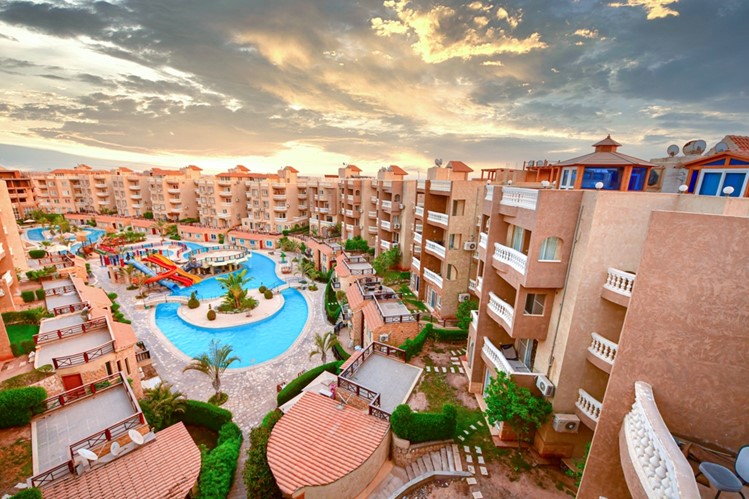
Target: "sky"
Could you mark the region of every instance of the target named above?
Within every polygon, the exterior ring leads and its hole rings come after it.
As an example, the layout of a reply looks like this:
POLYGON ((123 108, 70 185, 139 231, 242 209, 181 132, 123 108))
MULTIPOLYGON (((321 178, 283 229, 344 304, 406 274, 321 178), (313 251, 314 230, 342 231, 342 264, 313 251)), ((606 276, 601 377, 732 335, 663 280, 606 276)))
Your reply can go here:
POLYGON ((591 152, 591 144, 610 134, 625 146, 620 151, 646 159, 665 156, 666 146, 700 138, 712 145, 726 134, 749 134, 749 1, 742 0, 523 0, 502 2, 307 0, 196 0, 28 1, 0 0, 0 166, 42 170, 85 164, 107 168, 120 165, 141 168, 195 164, 212 173, 240 164, 260 173, 292 164, 304 174, 334 173, 342 164, 356 164, 369 174, 394 163, 412 172, 424 171, 438 158, 463 161, 473 168, 518 167, 525 160, 563 160, 591 152))

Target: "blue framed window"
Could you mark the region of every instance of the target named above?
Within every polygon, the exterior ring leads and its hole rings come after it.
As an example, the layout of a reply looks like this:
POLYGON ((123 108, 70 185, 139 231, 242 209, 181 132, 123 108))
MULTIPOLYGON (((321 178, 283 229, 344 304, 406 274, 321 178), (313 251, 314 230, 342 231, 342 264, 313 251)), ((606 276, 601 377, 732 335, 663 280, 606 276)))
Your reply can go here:
POLYGON ((592 167, 586 167, 583 174, 581 188, 586 189, 595 189, 598 182, 602 182, 604 190, 619 190, 621 185, 622 169, 618 168, 592 167))
POLYGON ((724 196, 723 192, 725 188, 730 187, 734 189, 729 197, 741 197, 745 191, 749 180, 749 170, 741 169, 743 170, 726 169, 724 170, 703 170, 698 179, 696 192, 700 195, 713 196, 724 196))
POLYGON ((628 187, 628 191, 642 191, 644 187, 647 173, 647 168, 643 167, 633 167, 632 170, 628 187))

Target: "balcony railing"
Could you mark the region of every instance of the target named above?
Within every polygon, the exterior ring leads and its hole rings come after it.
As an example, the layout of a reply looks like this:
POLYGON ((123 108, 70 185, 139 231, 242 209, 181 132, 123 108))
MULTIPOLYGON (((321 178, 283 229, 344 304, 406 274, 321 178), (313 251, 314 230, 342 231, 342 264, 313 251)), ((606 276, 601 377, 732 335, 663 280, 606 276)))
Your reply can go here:
POLYGON ((380 242, 380 247, 385 250, 390 250, 392 245, 389 241, 383 240, 381 241, 380 242))
POLYGON ((484 199, 487 201, 492 201, 493 197, 494 189, 494 185, 487 185, 486 188, 486 193, 484 199))
POLYGON ((346 209, 345 211, 345 215, 348 217, 354 217, 354 211, 350 209, 346 209))
POLYGON ((417 244, 421 244, 423 239, 422 234, 418 232, 414 233, 414 242, 417 244))
POLYGON ((479 236, 479 246, 485 250, 486 250, 488 243, 488 234, 483 232, 481 232, 479 236))
POLYGON ((369 211, 368 213, 368 217, 374 219, 378 218, 377 217, 377 211, 369 211))
POLYGON ((378 232, 378 228, 375 226, 369 226, 367 230, 369 234, 375 234, 378 232))
POLYGON ((501 205, 523 208, 531 210, 536 210, 538 195, 538 190, 534 189, 521 188, 504 186, 502 188, 502 198, 500 202, 501 205))
POLYGON ((420 259, 413 257, 412 256, 412 261, 411 263, 412 267, 420 271, 421 266, 420 259))
POLYGON ((419 217, 423 217, 424 213, 424 207, 422 206, 417 205, 415 208, 415 215, 419 217))
POLYGON ((62 295, 77 291, 73 285, 66 285, 61 287, 51 288, 45 289, 45 296, 62 295))
POLYGON ((540 373, 533 373, 526 365, 519 361, 515 360, 511 361, 507 359, 500 349, 495 346, 489 339, 488 337, 484 337, 484 345, 482 349, 483 352, 492 363, 497 371, 505 372, 508 376, 519 375, 538 376, 540 373))
POLYGON ((593 422, 594 426, 596 425, 600 417, 602 405, 599 401, 583 389, 579 389, 579 395, 575 405, 579 410, 593 422))
POLYGON ((514 314, 514 308, 509 304, 490 291, 489 294, 490 299, 488 305, 489 310, 499 317, 501 319, 511 328, 513 324, 514 314))
POLYGON ((65 368, 90 362, 90 361, 114 351, 114 341, 109 341, 99 346, 80 353, 64 356, 52 358, 53 365, 55 369, 65 368))
POLYGON ((417 189, 425 189, 426 184, 426 180, 417 180, 417 189))
POLYGON ((477 281, 474 279, 469 279, 468 289, 475 292, 476 291, 477 281))
POLYGON ((471 318, 471 322, 474 328, 474 330, 477 330, 478 326, 478 320, 479 322, 478 315, 478 310, 473 310, 470 312, 471 318))
POLYGON ((613 366, 618 350, 618 344, 607 339, 593 331, 591 344, 588 348, 588 352, 596 357, 610 366, 613 366))
POLYGON ((427 240, 425 244, 425 249, 435 255, 444 260, 446 255, 446 248, 442 245, 433 241, 427 240))
POLYGON ((430 222, 437 223, 442 225, 447 226, 449 222, 449 216, 446 214, 432 211, 428 211, 428 215, 427 220, 430 222))
POLYGON ((381 206, 384 210, 388 210, 388 211, 392 209, 392 201, 384 200, 382 201, 381 202, 381 206))
POLYGON ((447 180, 432 180, 430 186, 430 191, 448 192, 452 191, 451 190, 451 181, 447 180))
POLYGON ((498 243, 495 243, 495 250, 493 255, 493 259, 504 264, 508 265, 518 271, 520 274, 525 275, 527 260, 527 256, 521 252, 498 243))
POLYGON ((391 222, 383 220, 381 221, 380 222, 380 227, 384 229, 385 230, 390 231, 391 229, 391 222))
POLYGON ((62 328, 37 334, 33 336, 34 343, 38 345, 85 333, 89 331, 96 330, 106 326, 106 317, 102 316, 85 322, 64 328, 62 328))
POLYGON ((613 268, 609 268, 608 271, 606 283, 604 284, 604 288, 627 297, 631 297, 636 275, 635 274, 623 271, 613 268))
POLYGON ((620 447, 620 456, 622 463, 631 464, 638 483, 630 484, 630 489, 641 487, 647 497, 698 499, 700 495, 691 466, 679 448, 660 414, 650 385, 638 380, 635 384, 635 401, 630 412, 626 414, 620 431, 626 444, 620 447))
POLYGON ((478 276, 476 282, 476 289, 478 293, 481 293, 482 289, 483 282, 483 278, 482 276, 478 276))
POLYGON ((443 285, 443 278, 436 273, 428 269, 424 269, 424 277, 439 288, 442 289, 443 285))

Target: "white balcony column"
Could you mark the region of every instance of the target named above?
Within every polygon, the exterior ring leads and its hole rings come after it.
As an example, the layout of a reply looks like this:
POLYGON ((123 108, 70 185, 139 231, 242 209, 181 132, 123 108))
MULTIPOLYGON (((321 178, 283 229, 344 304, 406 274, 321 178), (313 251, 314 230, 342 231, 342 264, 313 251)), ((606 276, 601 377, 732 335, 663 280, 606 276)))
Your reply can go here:
POLYGON ((514 308, 509 304, 490 291, 489 294, 490 299, 487 307, 495 314, 499 316, 508 326, 512 327, 514 316, 514 308))
POLYGON ((615 268, 609 268, 607 274, 607 279, 604 287, 609 290, 627 297, 631 297, 636 275, 635 274, 619 270, 615 268))
POLYGON ((525 276, 527 261, 527 256, 521 252, 498 243, 495 243, 495 250, 493 255, 493 259, 510 266, 525 276))
POLYGON ((538 194, 538 190, 534 189, 521 188, 504 186, 502 188, 502 198, 500 202, 503 205, 535 210, 537 205, 538 194))
POLYGON ((597 423, 600 417, 602 405, 599 401, 583 389, 579 389, 579 394, 578 399, 575 405, 579 409, 593 421, 597 423))
POLYGON ((618 350, 618 344, 607 339, 595 332, 592 332, 592 342, 588 349, 588 351, 608 364, 613 366, 618 350))

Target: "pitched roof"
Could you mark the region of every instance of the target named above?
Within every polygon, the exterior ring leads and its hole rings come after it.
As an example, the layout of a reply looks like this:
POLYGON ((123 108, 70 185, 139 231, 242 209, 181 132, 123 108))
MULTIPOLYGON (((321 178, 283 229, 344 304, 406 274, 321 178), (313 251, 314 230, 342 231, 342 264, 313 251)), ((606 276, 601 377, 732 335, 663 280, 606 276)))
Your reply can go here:
POLYGON ((593 143, 593 147, 602 146, 617 146, 617 147, 622 145, 611 138, 610 133, 606 138, 594 144, 593 143))
POLYGON ((383 320, 376 303, 374 300, 368 300, 368 303, 364 306, 362 310, 364 317, 364 321, 368 329, 372 331, 376 330, 378 328, 384 324, 383 320))
POLYGON ((473 169, 472 169, 462 161, 448 161, 447 167, 452 169, 455 172, 463 173, 464 172, 473 172, 473 169))
POLYGON ((187 170, 191 170, 202 171, 202 169, 197 166, 193 165, 190 165, 185 168, 187 170))
POLYGON ((727 138, 731 140, 736 146, 740 151, 749 151, 749 136, 728 135, 727 138))
POLYGON ((359 309, 365 301, 360 289, 357 283, 352 283, 347 290, 346 294, 348 301, 349 307, 355 311, 359 309))
POLYGON ((200 471, 201 459, 200 452, 182 422, 178 423, 157 433, 154 440, 131 452, 81 475, 54 482, 43 489, 44 499, 77 499, 87 497, 94 497, 128 499, 152 498, 169 499, 183 499, 195 484, 200 471))
POLYGON ((655 166, 654 164, 644 160, 617 152, 607 151, 600 151, 563 161, 552 166, 590 165, 593 166, 624 166, 628 165, 655 166))
POLYGON ((115 342, 115 347, 118 352, 131 347, 137 343, 137 338, 132 327, 130 325, 113 321, 112 324, 112 331, 115 342))
POLYGON ((299 171, 295 168, 292 166, 287 166, 283 169, 293 173, 299 173, 299 171))
POLYGON ((398 166, 396 165, 390 165, 388 169, 388 170, 396 175, 402 176, 407 175, 408 175, 408 172, 407 172, 398 166))
POLYGON ((346 167, 355 172, 360 172, 362 171, 358 166, 351 164, 350 164, 346 167))
POLYGON ((344 263, 344 261, 346 258, 345 254, 342 252, 336 256, 336 261, 337 263, 335 271, 337 276, 342 278, 345 277, 350 277, 351 273, 348 268, 344 263))
MULTIPOLYGON (((731 150, 704 156, 699 156, 695 159, 687 162, 682 166, 689 167, 695 165, 701 165, 707 163, 711 163, 718 160, 728 158, 736 158, 742 160, 749 160, 749 151, 742 151, 744 150, 734 151, 731 150)), ((746 168, 742 164, 741 168, 746 168)))
POLYGON ((332 399, 316 393, 306 392, 296 404, 275 425, 267 445, 267 457, 269 465, 279 487, 286 494, 291 494, 303 487, 331 483, 350 473, 367 460, 387 436, 389 424, 353 407, 343 405, 332 399))

